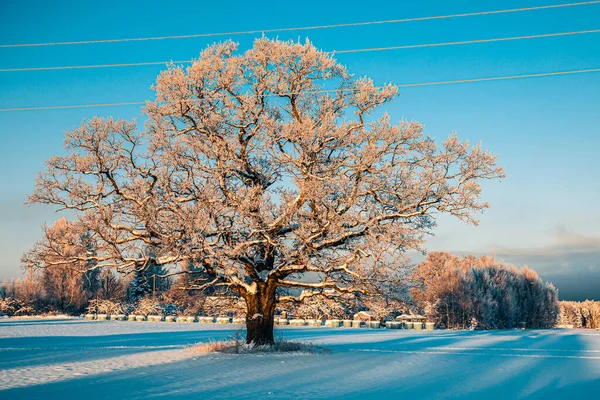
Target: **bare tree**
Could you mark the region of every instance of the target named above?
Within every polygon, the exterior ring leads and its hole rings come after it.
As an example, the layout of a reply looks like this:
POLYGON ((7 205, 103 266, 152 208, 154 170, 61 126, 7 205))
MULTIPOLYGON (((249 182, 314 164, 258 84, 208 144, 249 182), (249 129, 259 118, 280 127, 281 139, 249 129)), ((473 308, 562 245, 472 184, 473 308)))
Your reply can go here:
POLYGON ((44 237, 36 243, 33 248, 23 255, 22 264, 28 273, 26 277, 32 282, 36 282, 42 286, 46 303, 56 311, 80 311, 85 307, 90 293, 86 293, 86 279, 97 274, 90 274, 93 264, 88 259, 89 251, 89 235, 82 223, 74 222, 68 222, 65 218, 61 218, 50 227, 44 227, 44 237))
POLYGON ((118 276, 113 273, 114 272, 106 268, 99 276, 99 288, 97 292, 97 297, 101 299, 108 300, 123 299, 126 295, 127 289, 122 279, 118 276))
POLYGON ((198 289, 222 285, 242 296, 247 306, 247 342, 273 343, 273 323, 276 301, 298 301, 331 290, 342 293, 368 292, 382 280, 402 277, 400 256, 410 249, 417 249, 434 225, 434 213, 449 213, 466 222, 476 224, 473 214, 489 207, 481 201, 479 180, 501 178, 504 174, 493 155, 452 135, 440 146, 424 134, 421 123, 403 121, 393 125, 388 114, 375 113, 378 107, 393 100, 397 93, 395 85, 376 86, 367 78, 356 79, 330 55, 319 51, 312 45, 262 39, 256 40, 252 49, 236 55, 237 45, 231 42, 209 46, 187 70, 173 65, 159 75, 155 86, 156 100, 147 104, 145 128, 138 131, 134 122, 95 118, 65 135, 67 155, 50 158, 29 201, 56 205, 75 211, 96 242, 94 259, 99 265, 127 272, 154 264, 169 266, 177 273, 181 262, 190 262, 203 270, 208 278, 193 285, 198 289), (278 296, 279 287, 303 289, 301 296, 278 296), (140 251, 151 247, 152 253, 140 251))

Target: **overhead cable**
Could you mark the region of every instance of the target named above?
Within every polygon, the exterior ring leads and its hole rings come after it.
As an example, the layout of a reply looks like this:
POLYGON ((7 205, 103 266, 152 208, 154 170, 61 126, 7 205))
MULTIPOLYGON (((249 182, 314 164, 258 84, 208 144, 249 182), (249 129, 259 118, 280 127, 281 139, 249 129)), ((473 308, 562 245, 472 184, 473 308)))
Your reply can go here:
POLYGON ((486 11, 433 16, 417 17, 398 19, 335 24, 280 28, 270 29, 258 29, 243 31, 236 31, 179 35, 144 37, 89 40, 45 42, 41 43, 32 43, 0 44, 0 48, 33 47, 77 45, 82 45, 108 43, 116 43, 146 41, 152 41, 176 39, 186 39, 208 37, 248 35, 294 31, 302 31, 350 27, 403 23, 420 21, 437 20, 477 16, 521 12, 570 7, 598 4, 600 0, 588 1, 538 6, 486 11))
MULTIPOLYGON (((400 88, 405 88, 444 85, 493 81, 510 80, 543 77, 566 75, 582 74, 600 72, 600 68, 585 69, 564 71, 555 71, 542 73, 538 73, 515 75, 509 75, 489 77, 475 78, 441 81, 435 81, 416 83, 408 83, 394 84, 400 88)), ((142 105, 148 103, 145 101, 134 101, 130 102, 106 103, 66 105, 34 107, 22 107, 0 108, 0 112, 21 111, 39 111, 44 110, 67 109, 87 108, 98 107, 110 107, 134 105, 142 105)), ((336 92, 336 89, 324 89, 315 91, 313 93, 327 93, 336 92)), ((288 94, 290 93, 279 93, 275 94, 271 94, 268 96, 279 96, 288 94)), ((354 89, 345 89, 349 91, 354 89)))

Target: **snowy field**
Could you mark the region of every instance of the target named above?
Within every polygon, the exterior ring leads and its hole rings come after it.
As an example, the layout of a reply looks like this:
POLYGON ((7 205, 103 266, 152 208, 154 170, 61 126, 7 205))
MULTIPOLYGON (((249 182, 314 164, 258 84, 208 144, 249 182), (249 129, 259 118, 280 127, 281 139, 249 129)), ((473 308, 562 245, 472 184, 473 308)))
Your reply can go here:
POLYGON ((177 398, 209 399, 232 398, 327 398, 360 399, 381 398, 502 398, 596 398, 600 392, 600 332, 565 330, 470 332, 441 331, 429 332, 385 330, 309 328, 282 327, 275 332, 279 338, 309 340, 332 349, 332 354, 197 355, 188 348, 194 343, 233 336, 242 326, 137 322, 101 322, 72 319, 43 321, 17 320, 0 322, 0 399, 106 399, 177 398))

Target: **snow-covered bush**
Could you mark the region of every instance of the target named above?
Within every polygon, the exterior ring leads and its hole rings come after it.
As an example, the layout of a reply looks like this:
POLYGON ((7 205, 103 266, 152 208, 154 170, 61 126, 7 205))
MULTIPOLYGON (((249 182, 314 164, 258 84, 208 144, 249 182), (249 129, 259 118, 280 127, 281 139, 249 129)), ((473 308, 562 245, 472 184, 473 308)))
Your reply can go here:
POLYGON ((0 298, 0 315, 4 315, 13 316, 16 310, 20 309, 20 304, 15 299, 8 297, 4 299, 0 298))
POLYGON ((15 316, 32 315, 36 313, 36 309, 26 302, 21 300, 10 297, 3 298, 5 299, 0 298, 0 315, 15 316))
POLYGON ((112 315, 119 314, 123 314, 123 307, 119 302, 115 302, 110 300, 98 300, 94 299, 89 301, 87 309, 88 313, 107 314, 112 315))
POLYGON ((158 299, 151 297, 144 297, 137 302, 134 306, 134 313, 141 315, 163 315, 163 308, 161 303, 158 299))

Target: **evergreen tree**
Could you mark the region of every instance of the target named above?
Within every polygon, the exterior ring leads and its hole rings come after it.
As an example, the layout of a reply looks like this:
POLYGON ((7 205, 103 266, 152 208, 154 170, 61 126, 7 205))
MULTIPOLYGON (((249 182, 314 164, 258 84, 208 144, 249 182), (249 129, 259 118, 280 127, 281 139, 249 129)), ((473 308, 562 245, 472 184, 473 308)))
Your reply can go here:
POLYGON ((130 283, 128 290, 128 299, 132 302, 136 302, 143 298, 152 293, 152 288, 149 283, 144 271, 135 270, 134 277, 130 283))
MULTIPOLYGON (((166 276, 168 273, 167 268, 150 261, 142 268, 135 270, 133 279, 129 285, 128 296, 131 301, 137 301, 142 298, 151 294, 155 296, 170 289, 171 285, 171 278, 166 276)), ((145 257, 152 259, 152 252, 147 249, 145 257)))

